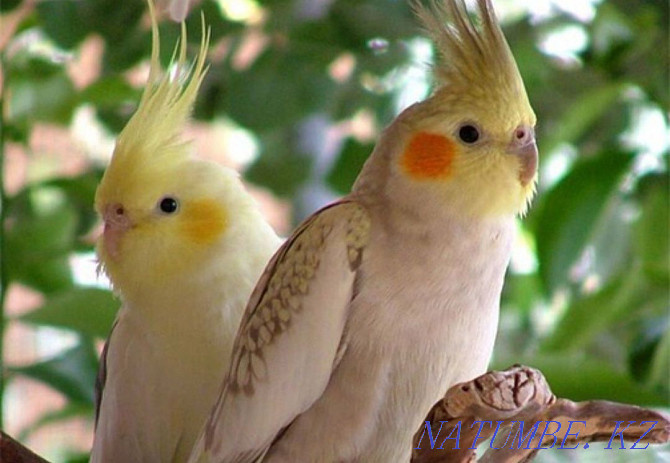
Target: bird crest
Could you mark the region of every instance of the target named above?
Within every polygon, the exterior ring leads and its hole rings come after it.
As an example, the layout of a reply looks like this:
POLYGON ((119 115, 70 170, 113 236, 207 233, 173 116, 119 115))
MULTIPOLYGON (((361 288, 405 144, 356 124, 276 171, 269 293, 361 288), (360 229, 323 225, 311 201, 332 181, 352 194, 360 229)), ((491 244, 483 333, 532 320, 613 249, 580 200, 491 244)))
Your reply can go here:
POLYGON ((108 169, 127 173, 141 166, 156 165, 159 155, 163 163, 174 164, 188 157, 187 143, 180 139, 182 130, 189 117, 201 83, 207 70, 205 62, 211 32, 205 25, 204 15, 202 19, 202 37, 199 51, 194 63, 190 64, 186 61, 187 40, 186 25, 181 22, 181 37, 175 48, 168 71, 163 71, 159 61, 160 41, 155 8, 152 1, 148 1, 151 19, 152 35, 152 49, 149 76, 137 109, 117 138, 117 143, 108 169))
POLYGON ((436 95, 446 94, 454 96, 464 94, 469 95, 471 99, 486 105, 512 105, 525 111, 530 107, 522 79, 513 56, 497 20, 491 0, 476 0, 478 13, 475 18, 470 16, 464 0, 452 0, 432 1, 429 8, 414 0, 413 9, 433 41, 438 52, 438 56, 434 71, 437 88, 436 95))

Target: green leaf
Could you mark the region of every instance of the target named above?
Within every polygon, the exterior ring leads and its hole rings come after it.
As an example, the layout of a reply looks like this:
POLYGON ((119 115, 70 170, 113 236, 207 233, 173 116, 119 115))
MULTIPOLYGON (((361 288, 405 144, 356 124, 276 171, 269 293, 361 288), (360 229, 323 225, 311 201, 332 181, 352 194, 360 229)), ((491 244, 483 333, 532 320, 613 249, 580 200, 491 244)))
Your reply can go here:
POLYGON ((9 371, 27 376, 46 384, 65 395, 69 400, 79 403, 94 404, 94 385, 97 374, 98 363, 96 352, 90 339, 82 338, 79 345, 48 360, 21 367, 10 367, 9 371))
POLYGON ((245 178, 251 182, 268 188, 279 196, 292 196, 307 179, 312 169, 313 158, 304 154, 299 153, 297 146, 297 135, 290 130, 265 135, 262 139, 263 149, 259 157, 245 172, 245 178))
POLYGON ((519 311, 523 314, 529 314, 534 307, 541 299, 541 282, 537 273, 521 274, 507 273, 502 296, 503 308, 507 309, 511 306, 519 311))
POLYGON ((52 187, 57 188, 63 191, 69 200, 71 204, 81 207, 87 207, 92 210, 96 190, 103 174, 103 170, 98 168, 94 168, 74 177, 63 177, 47 180, 42 184, 46 187, 52 187))
MULTIPOLYGON (((96 189, 102 177, 103 171, 100 169, 93 169, 75 177, 59 178, 47 181, 42 184, 46 187, 54 187, 61 191, 67 199, 67 201, 74 209, 77 215, 77 227, 75 233, 78 236, 87 234, 98 221, 98 217, 96 212, 93 207, 96 189)), ((93 248, 89 242, 79 241, 74 243, 74 249, 78 251, 89 251, 93 248)))
POLYGON ((68 259, 76 238, 77 222, 77 215, 72 205, 63 200, 61 192, 54 188, 31 187, 12 200, 8 206, 10 220, 6 235, 7 245, 6 255, 9 280, 16 280, 47 293, 53 292, 69 288, 72 284, 71 272, 68 259), (46 204, 39 206, 45 200, 30 199, 34 197, 47 197, 46 204))
POLYGON ((259 0, 259 4, 264 5, 268 7, 275 8, 279 5, 292 2, 292 0, 259 0))
POLYGON ((670 267, 670 197, 668 193, 670 189, 670 183, 667 173, 647 175, 640 180, 639 188, 639 200, 641 204, 641 214, 634 227, 635 235, 634 245, 643 263, 644 269, 650 274, 667 278, 670 267))
POLYGON ((147 14, 147 6, 145 2, 106 0, 90 0, 85 2, 80 2, 80 15, 90 28, 90 31, 102 36, 106 43, 103 59, 103 74, 118 73, 126 70, 150 55, 151 39, 149 30, 141 25, 140 21, 143 15, 147 14))
POLYGON ((604 3, 598 7, 596 16, 591 26, 591 31, 592 41, 591 48, 594 55, 602 61, 611 61, 625 49, 632 41, 634 37, 633 25, 630 16, 623 13, 615 6, 614 2, 610 1, 604 3))
POLYGON ((338 43, 339 35, 338 29, 331 19, 327 16, 314 21, 299 22, 291 28, 289 38, 293 46, 299 47, 303 53, 313 53, 313 60, 324 66, 328 65, 335 58, 347 50, 338 43))
POLYGON ((97 116, 100 121, 106 128, 108 130, 114 133, 120 133, 122 129, 126 126, 135 109, 135 105, 120 105, 119 107, 113 108, 97 107, 97 116))
POLYGON ((633 255, 631 239, 632 235, 630 220, 631 205, 629 200, 618 194, 614 194, 608 201, 592 230, 589 242, 589 263, 583 267, 587 274, 597 279, 600 285, 607 285, 611 279, 616 277, 622 273, 630 271, 633 255))
POLYGON ((96 288, 73 288, 70 290, 50 296, 44 305, 19 317, 21 321, 37 325, 43 325, 69 329, 86 335, 103 338, 107 337, 117 312, 119 304, 110 291, 96 288))
POLYGON ((139 94, 126 80, 118 76, 103 78, 94 82, 83 90, 80 95, 81 102, 89 103, 96 106, 115 107, 121 104, 129 101, 135 104, 139 99, 139 94))
MULTIPOLYGON (((27 256, 23 262, 19 262, 20 268, 10 268, 10 275, 11 279, 17 280, 31 287, 48 293, 68 288, 72 286, 71 270, 67 256, 62 255, 58 256, 46 256, 36 259, 37 255, 33 255, 27 256)), ((8 262, 17 263, 19 259, 7 257, 8 262)))
POLYGON ((663 335, 657 342, 655 351, 651 360, 647 383, 652 386, 654 385, 658 385, 663 388, 667 393, 670 389, 670 329, 667 329, 667 321, 666 323, 666 329, 663 335))
POLYGON ((306 57, 291 50, 267 49, 246 71, 233 73, 225 88, 225 92, 218 95, 220 99, 220 110, 228 114, 238 123, 252 130, 266 131, 298 122, 310 113, 326 108, 331 103, 336 84, 328 75, 324 67, 317 66, 306 57))
POLYGON ((573 144, 588 131, 596 121, 604 115, 620 98, 629 85, 624 83, 614 82, 587 91, 583 94, 573 98, 571 104, 562 114, 560 119, 546 139, 542 140, 541 145, 543 152, 551 153, 559 144, 566 143, 573 144))
POLYGON ((14 65, 11 70, 12 76, 8 83, 8 93, 10 97, 8 104, 8 117, 14 123, 25 124, 36 121, 52 122, 60 124, 67 124, 70 120, 77 100, 73 85, 63 68, 43 59, 33 57, 29 59, 17 59, 13 60, 14 65))
POLYGON ((90 461, 90 454, 86 453, 82 453, 76 452, 67 455, 65 461, 64 459, 63 463, 89 463, 90 461))
POLYGON ((609 364, 597 359, 576 353, 572 354, 560 353, 510 359, 497 359, 492 369, 506 369, 513 363, 520 363, 540 370, 546 378, 556 396, 576 401, 591 400, 597 399, 628 403, 633 403, 640 406, 668 406, 668 399, 664 394, 656 392, 633 380, 627 372, 617 369, 609 364))
POLYGON ((527 38, 537 36, 539 31, 546 27, 551 27, 552 20, 547 20, 540 29, 527 18, 522 20, 513 21, 503 24, 503 31, 508 42, 512 47, 513 53, 531 100, 535 106, 539 98, 552 98, 561 97, 554 92, 545 92, 549 81, 557 77, 560 70, 553 66, 550 57, 540 51, 536 41, 527 38))
MULTIPOLYGON (((107 36, 107 45, 103 58, 103 69, 105 73, 120 73, 127 70, 141 61, 148 58, 151 41, 149 32, 126 26, 125 28, 121 27, 116 36, 107 36)), ((124 2, 138 5, 142 5, 142 2, 124 2)))
POLYGON ((189 42, 199 42, 201 26, 201 12, 204 14, 206 23, 211 33, 211 43, 214 44, 220 39, 231 33, 239 31, 243 29, 243 24, 230 21, 222 15, 221 8, 216 0, 205 0, 197 4, 197 7, 191 11, 186 19, 186 24, 189 35, 189 42))
POLYGON ((617 152, 606 152, 596 158, 585 160, 575 165, 571 172, 550 191, 546 193, 540 206, 536 209, 537 213, 535 226, 540 272, 543 282, 548 289, 553 290, 569 281, 569 270, 582 253, 593 233, 610 198, 617 193, 623 173, 629 168, 632 156, 617 152))
POLYGON ((541 345, 543 351, 547 352, 560 350, 564 351, 581 349, 596 337, 600 332, 607 331, 611 323, 617 320, 619 315, 633 309, 641 286, 639 273, 631 272, 613 280, 610 284, 597 292, 580 298, 571 303, 565 313, 558 322, 551 335, 544 339, 541 345))
POLYGON ((75 0, 60 0, 56 1, 37 2, 36 6, 36 10, 40 18, 43 29, 61 48, 69 49, 73 48, 83 40, 89 32, 90 28, 82 16, 82 11, 83 7, 82 2, 75 0))
POLYGON ((374 148, 374 144, 364 144, 352 138, 348 138, 345 142, 339 155, 331 170, 328 174, 326 178, 328 185, 340 194, 345 194, 349 193, 354 182, 360 172, 363 165, 374 148))
POLYGON ((9 12, 14 9, 22 3, 21 0, 3 0, 0 4, 0 13, 5 13, 9 12))
POLYGON ((338 27, 340 32, 337 37, 346 48, 359 49, 366 47, 369 40, 375 38, 381 38, 390 42, 418 35, 417 24, 406 2, 391 0, 372 0, 364 2, 357 0, 336 0, 332 5, 330 13, 331 19, 338 27))
POLYGON ((140 20, 147 11, 147 5, 143 2, 108 0, 92 0, 85 2, 77 2, 80 8, 78 12, 81 18, 90 28, 90 30, 102 35, 105 40, 118 47, 123 44, 126 37, 138 29, 140 20))
POLYGON ((664 386, 668 392, 668 381, 670 381, 670 375, 662 377, 658 375, 668 370, 669 365, 658 364, 668 359, 668 353, 663 352, 664 346, 664 340, 670 332, 670 321, 667 315, 659 317, 648 317, 644 319, 633 328, 637 331, 634 336, 631 346, 628 353, 628 362, 629 368, 634 377, 639 381, 647 383, 651 386, 656 385, 662 387, 664 386))

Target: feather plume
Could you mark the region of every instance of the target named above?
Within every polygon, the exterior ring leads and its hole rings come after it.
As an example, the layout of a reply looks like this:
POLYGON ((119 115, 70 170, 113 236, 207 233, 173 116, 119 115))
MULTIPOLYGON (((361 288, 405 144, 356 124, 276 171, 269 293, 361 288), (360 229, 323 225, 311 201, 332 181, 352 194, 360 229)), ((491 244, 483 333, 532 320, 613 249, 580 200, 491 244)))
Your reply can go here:
POLYGON ((116 168, 122 171, 134 165, 157 162, 156 156, 163 157, 162 161, 172 163, 182 160, 188 155, 187 144, 181 140, 181 134, 184 126, 191 114, 193 104, 207 69, 205 62, 211 32, 206 26, 202 15, 202 37, 199 51, 194 63, 189 65, 186 60, 187 36, 185 23, 181 23, 181 38, 174 51, 169 70, 164 73, 159 62, 160 40, 154 4, 148 1, 152 24, 152 51, 149 78, 136 111, 118 137, 110 168, 116 168))
POLYGON ((412 7, 432 39, 439 53, 438 62, 434 68, 439 93, 443 90, 453 94, 465 93, 488 101, 495 97, 497 102, 519 102, 519 98, 526 102, 524 85, 513 56, 500 27, 490 0, 477 0, 477 18, 472 18, 469 14, 464 0, 449 0, 433 1, 428 8, 415 0, 412 7))

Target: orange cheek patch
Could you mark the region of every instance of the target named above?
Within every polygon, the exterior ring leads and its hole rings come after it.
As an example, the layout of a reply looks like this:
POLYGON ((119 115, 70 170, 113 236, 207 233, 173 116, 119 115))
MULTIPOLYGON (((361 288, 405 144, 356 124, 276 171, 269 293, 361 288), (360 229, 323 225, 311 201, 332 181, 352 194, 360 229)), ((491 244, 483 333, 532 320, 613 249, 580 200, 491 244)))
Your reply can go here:
POLYGON ((226 227, 227 221, 227 217, 225 212, 221 205, 215 201, 210 199, 203 199, 190 202, 184 205, 181 227, 184 234, 194 242, 202 244, 207 244, 217 239, 226 227))
POLYGON ((449 175, 450 173, 455 148, 454 144, 451 140, 444 136, 425 132, 419 132, 412 137, 407 146, 401 158, 401 164, 404 171, 412 177, 419 179, 432 179, 443 178, 449 175))

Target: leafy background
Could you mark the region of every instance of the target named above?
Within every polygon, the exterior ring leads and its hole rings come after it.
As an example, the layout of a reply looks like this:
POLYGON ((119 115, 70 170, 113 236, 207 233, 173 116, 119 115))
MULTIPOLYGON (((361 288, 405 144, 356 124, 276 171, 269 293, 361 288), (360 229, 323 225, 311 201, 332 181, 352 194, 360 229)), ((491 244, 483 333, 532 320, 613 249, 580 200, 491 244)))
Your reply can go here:
MULTIPOLYGON (((500 332, 493 366, 500 369, 519 362, 541 368, 557 395, 579 400, 598 398, 666 408, 670 406, 668 113, 668 1, 662 0, 541 1, 497 0, 507 34, 539 119, 538 132, 542 166, 538 196, 530 213, 519 225, 520 237, 504 290, 500 332)), ((81 267, 92 268, 92 239, 97 222, 91 206, 94 191, 111 149, 110 140, 129 118, 140 94, 150 43, 145 3, 139 0, 71 0, 33 1, 3 0, 0 4, 2 68, 2 193, 0 252, 2 359, 0 425, 53 461, 85 461, 92 426, 93 386, 101 340, 106 336, 118 304, 101 282, 81 275, 81 267)), ((211 66, 196 107, 196 126, 220 134, 224 158, 242 170, 247 181, 275 195, 273 210, 292 225, 325 202, 347 192, 380 130, 400 109, 425 94, 430 84, 426 71, 432 53, 403 0, 201 0, 187 20, 194 48, 199 39, 199 13, 202 9, 212 29, 211 66)), ((541 461, 658 461, 668 457, 668 446, 649 451, 601 452, 546 451, 541 461)), ((178 26, 168 20, 161 22, 164 64, 178 35, 178 26)), ((274 222, 284 234, 291 228, 280 219, 274 222)))

